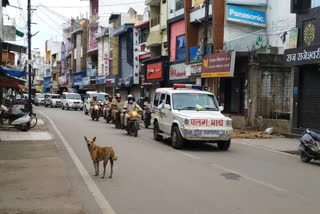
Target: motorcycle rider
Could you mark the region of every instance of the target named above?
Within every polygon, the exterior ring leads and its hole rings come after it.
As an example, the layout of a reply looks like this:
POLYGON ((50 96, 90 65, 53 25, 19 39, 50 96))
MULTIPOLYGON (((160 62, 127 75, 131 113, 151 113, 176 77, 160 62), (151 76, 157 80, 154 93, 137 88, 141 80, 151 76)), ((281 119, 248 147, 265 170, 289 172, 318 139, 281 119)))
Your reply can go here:
POLYGON ((99 105, 98 104, 97 96, 95 95, 94 95, 92 100, 90 102, 90 110, 91 112, 89 113, 92 113, 92 110, 95 105, 99 105))
POLYGON ((112 105, 112 100, 113 100, 112 96, 109 96, 108 98, 107 96, 104 104, 104 115, 106 119, 107 116, 109 111, 110 111, 112 107, 111 103, 112 105))
POLYGON ((143 118, 146 119, 146 112, 151 111, 151 107, 152 107, 150 98, 148 97, 145 98, 144 107, 144 111, 143 118))
POLYGON ((116 121, 116 117, 117 111, 118 113, 121 109, 123 105, 123 102, 121 100, 121 96, 120 94, 116 94, 115 98, 112 101, 112 117, 114 121, 116 121))
POLYGON ((135 102, 135 99, 133 95, 129 94, 127 98, 127 101, 124 106, 124 112, 125 110, 124 119, 124 128, 126 129, 128 124, 128 120, 130 117, 131 112, 136 110, 138 107, 139 111, 142 111, 141 107, 135 102))

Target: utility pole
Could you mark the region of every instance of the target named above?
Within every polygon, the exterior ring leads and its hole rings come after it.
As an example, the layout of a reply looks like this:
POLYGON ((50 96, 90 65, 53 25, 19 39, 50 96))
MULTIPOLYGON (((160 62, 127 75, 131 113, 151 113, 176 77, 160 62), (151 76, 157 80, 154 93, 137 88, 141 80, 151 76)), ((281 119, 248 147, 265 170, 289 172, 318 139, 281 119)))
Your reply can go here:
POLYGON ((208 38, 208 29, 209 13, 209 4, 210 0, 205 0, 205 12, 204 29, 204 33, 203 46, 203 50, 202 54, 203 54, 202 56, 204 57, 206 53, 208 38))
POLYGON ((31 33, 31 0, 28 0, 28 8, 27 6, 28 14, 28 19, 27 23, 28 27, 28 64, 28 85, 29 93, 28 91, 29 96, 28 103, 28 108, 29 112, 32 112, 32 100, 31 96, 32 86, 31 74, 32 70, 31 65, 31 36, 32 38, 31 33))

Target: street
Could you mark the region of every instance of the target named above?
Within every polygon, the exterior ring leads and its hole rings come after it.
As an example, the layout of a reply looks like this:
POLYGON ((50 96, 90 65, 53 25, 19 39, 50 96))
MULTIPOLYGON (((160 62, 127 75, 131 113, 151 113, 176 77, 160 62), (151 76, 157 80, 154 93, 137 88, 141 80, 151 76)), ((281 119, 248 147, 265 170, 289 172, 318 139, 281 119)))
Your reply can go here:
MULTIPOLYGON (((233 141, 228 152, 220 152, 214 144, 188 145, 182 150, 174 150, 167 141, 159 142, 154 141, 152 129, 142 129, 137 138, 127 135, 125 131, 115 129, 113 125, 107 124, 102 117, 98 123, 80 111, 36 107, 38 114, 43 117, 42 112, 50 118, 69 144, 99 190, 115 212, 123 214, 158 213, 204 213, 310 213, 315 212, 318 208, 317 196, 320 195, 320 188, 317 188, 320 176, 319 163, 303 164, 297 156, 269 151, 237 143, 233 141), (97 137, 97 146, 113 146, 119 159, 115 162, 113 179, 94 177, 94 168, 86 145, 83 136, 90 138, 97 137)), ((69 156, 58 135, 56 135, 57 145, 64 157, 70 180, 89 213, 96 213, 100 211, 95 192, 89 191, 77 168, 69 156)), ((110 165, 108 165, 106 175, 110 173, 110 165)), ((103 170, 100 163, 100 176, 103 170)))

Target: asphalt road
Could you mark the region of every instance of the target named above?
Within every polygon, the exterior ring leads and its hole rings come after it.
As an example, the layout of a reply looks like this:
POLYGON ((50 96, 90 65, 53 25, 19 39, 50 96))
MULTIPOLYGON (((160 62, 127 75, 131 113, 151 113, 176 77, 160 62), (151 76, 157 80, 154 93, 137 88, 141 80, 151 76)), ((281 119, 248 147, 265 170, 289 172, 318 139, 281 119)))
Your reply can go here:
MULTIPOLYGON (((99 122, 93 121, 81 111, 54 109, 39 107, 37 109, 49 116, 69 143, 79 159, 105 198, 117 214, 142 214, 147 213, 158 214, 176 214, 241 213, 245 214, 254 213, 282 213, 313 213, 319 211, 318 199, 320 195, 320 172, 318 163, 308 164, 302 164, 297 156, 288 155, 267 151, 233 142, 228 152, 220 152, 215 145, 203 144, 195 144, 189 145, 183 150, 175 150, 166 142, 157 142, 152 139, 152 129, 147 130, 142 128, 138 137, 127 136, 125 131, 115 129, 113 125, 108 124, 101 118, 99 122), (83 136, 90 138, 97 137, 97 144, 101 146, 113 146, 119 159, 115 163, 113 179, 94 177, 94 168, 86 145, 83 136)), ((65 159, 67 168, 70 173, 70 178, 81 199, 90 213, 98 213, 99 209, 90 192, 81 178, 74 164, 65 151, 65 159)), ((65 147, 57 145, 64 153, 65 147)), ((105 175, 109 175, 109 165, 105 175)), ((100 174, 102 171, 102 164, 100 164, 100 174)))

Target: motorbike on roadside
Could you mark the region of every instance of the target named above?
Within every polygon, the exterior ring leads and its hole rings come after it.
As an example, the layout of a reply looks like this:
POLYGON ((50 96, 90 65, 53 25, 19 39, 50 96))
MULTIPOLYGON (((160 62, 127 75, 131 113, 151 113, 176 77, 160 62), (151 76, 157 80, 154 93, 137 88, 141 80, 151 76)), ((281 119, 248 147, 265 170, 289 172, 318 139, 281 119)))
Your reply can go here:
POLYGON ((144 124, 146 129, 148 129, 148 128, 151 124, 151 117, 152 113, 150 109, 146 109, 145 112, 144 124))
POLYGON ((91 116, 92 120, 94 120, 98 121, 100 116, 100 110, 98 105, 95 105, 91 107, 91 116))
POLYGON ((0 125, 1 127, 10 128, 14 128, 18 129, 22 131, 28 131, 31 127, 32 126, 34 127, 32 123, 33 121, 31 117, 28 113, 12 114, 8 109, 6 106, 2 105, 0 107, 0 125), (4 121, 7 121, 7 124, 4 123, 4 121))
POLYGON ((310 129, 308 129, 304 132, 303 133, 301 139, 300 137, 300 142, 299 149, 301 161, 304 162, 308 163, 309 162, 313 159, 314 160, 319 160, 320 158, 320 133, 318 133, 310 129))
POLYGON ((139 136, 138 135, 138 131, 140 128, 141 115, 141 111, 137 110, 131 112, 130 115, 126 129, 128 135, 133 135, 135 137, 139 136))

